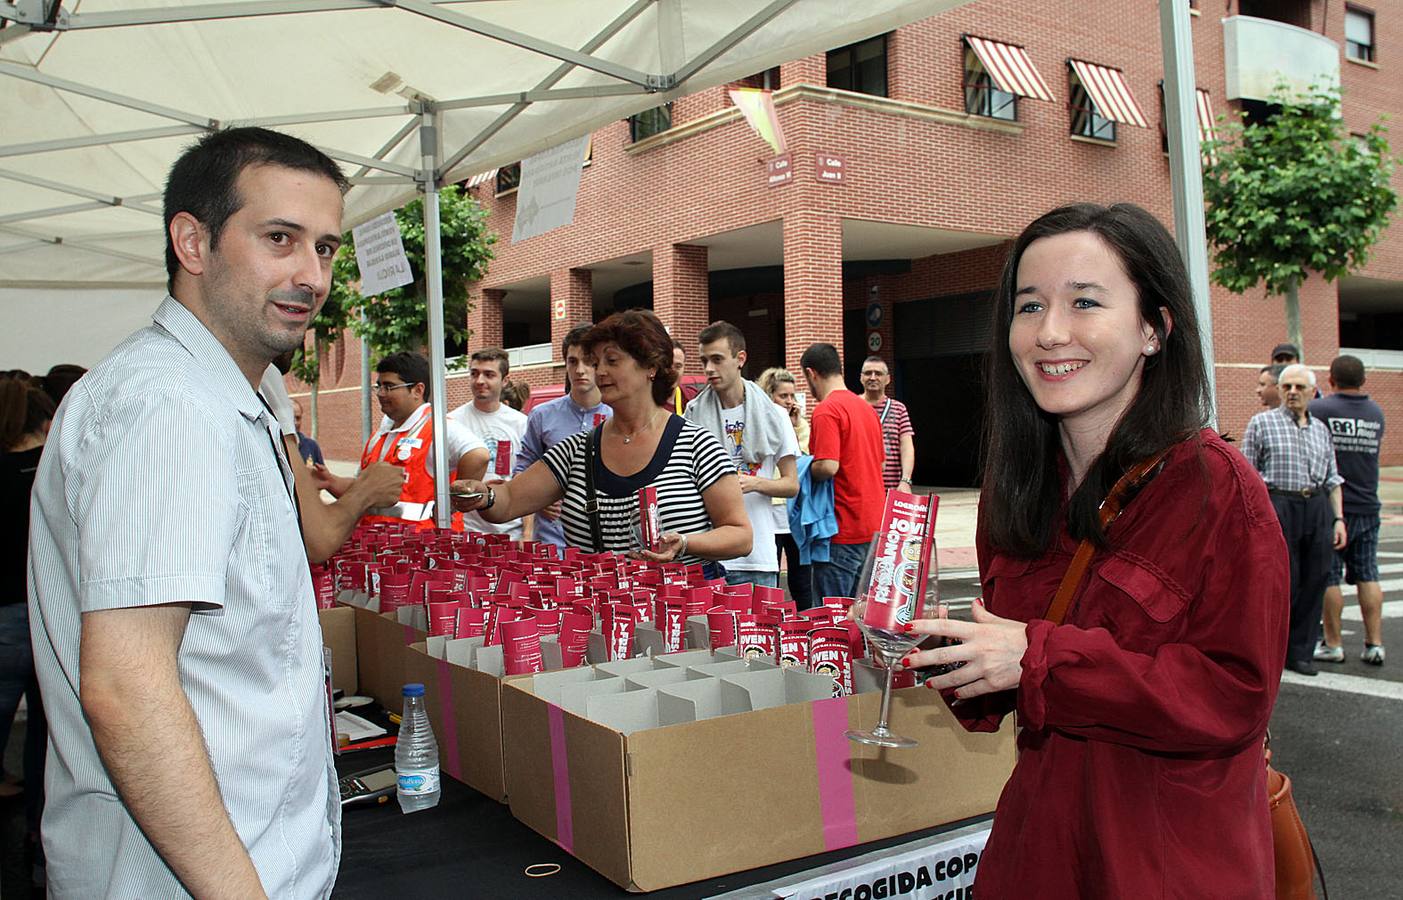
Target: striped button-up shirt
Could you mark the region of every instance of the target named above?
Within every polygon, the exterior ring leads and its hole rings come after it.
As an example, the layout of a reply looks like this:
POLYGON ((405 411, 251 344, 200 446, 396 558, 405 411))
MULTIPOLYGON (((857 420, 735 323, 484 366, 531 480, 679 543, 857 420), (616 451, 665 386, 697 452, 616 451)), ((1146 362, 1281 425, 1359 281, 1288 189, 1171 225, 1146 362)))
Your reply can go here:
POLYGON ((1290 491, 1306 489, 1332 489, 1344 482, 1337 470, 1333 443, 1329 430, 1323 422, 1314 416, 1308 416, 1306 426, 1298 425, 1294 414, 1283 406, 1256 414, 1250 419, 1242 440, 1242 452, 1270 487, 1290 491))
POLYGON ((322 639, 291 491, 293 474, 275 446, 280 430, 224 348, 188 309, 168 297, 155 314, 153 326, 133 334, 71 390, 53 426, 33 489, 30 571, 31 632, 50 734, 43 833, 50 897, 183 897, 186 893, 123 805, 98 755, 80 704, 80 637, 86 612, 174 603, 194 606, 177 656, 180 681, 200 726, 225 807, 270 896, 304 898, 329 896, 339 861, 339 811, 322 676, 322 639))
MULTIPOLYGON (((591 430, 600 422, 612 416, 612 409, 603 402, 589 408, 580 407, 568 393, 563 396, 541 404, 531 410, 527 418, 527 425, 515 463, 514 474, 519 474, 543 457, 546 450, 578 433, 591 430)), ((563 550, 567 545, 564 529, 559 519, 551 519, 538 515, 534 521, 533 532, 535 540, 552 544, 563 550)))

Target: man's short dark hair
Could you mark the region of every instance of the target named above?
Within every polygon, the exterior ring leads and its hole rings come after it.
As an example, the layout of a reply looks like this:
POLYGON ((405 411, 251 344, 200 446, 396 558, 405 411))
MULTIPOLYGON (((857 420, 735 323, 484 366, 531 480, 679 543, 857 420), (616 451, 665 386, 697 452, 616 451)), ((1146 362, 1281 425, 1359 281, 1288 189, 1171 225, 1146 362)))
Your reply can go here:
POLYGON ((717 320, 706 327, 699 333, 698 340, 699 345, 706 345, 722 339, 726 339, 733 356, 746 350, 746 339, 740 329, 730 323, 723 320, 717 320))
POLYGON ((841 360, 835 345, 820 342, 810 345, 804 352, 800 360, 800 369, 810 369, 815 371, 819 377, 826 378, 842 374, 841 360))
POLYGON ((561 356, 562 362, 568 355, 568 351, 571 346, 582 346, 584 337, 589 331, 593 327, 592 323, 583 323, 571 329, 562 340, 561 347, 561 356))
POLYGON ((1351 355, 1341 355, 1331 362, 1330 369, 1330 377, 1336 387, 1343 389, 1357 389, 1363 386, 1365 379, 1365 368, 1361 359, 1351 355))
POLYGON ((470 357, 470 362, 497 362, 502 378, 506 378, 509 372, 509 356, 502 348, 493 347, 481 349, 472 353, 470 357))
POLYGON ((350 183, 333 160, 306 142, 292 136, 261 128, 248 127, 216 131, 204 137, 185 151, 171 169, 164 192, 164 221, 166 228, 166 262, 169 290, 180 267, 170 236, 170 223, 179 212, 189 213, 209 230, 211 249, 216 247, 226 223, 246 202, 237 194, 237 181, 244 169, 258 165, 272 165, 319 175, 333 182, 344 196, 350 183))
POLYGON ((682 342, 674 338, 671 339, 672 348, 675 350, 679 349, 685 351, 685 347, 682 342))
POLYGON ((862 368, 865 369, 869 363, 879 363, 890 372, 890 367, 882 357, 875 355, 870 355, 863 361, 862 368))
POLYGON ((418 352, 401 351, 386 356, 378 362, 375 369, 377 373, 388 373, 397 374, 406 384, 424 384, 423 402, 431 402, 431 386, 429 376, 430 369, 428 359, 418 352))

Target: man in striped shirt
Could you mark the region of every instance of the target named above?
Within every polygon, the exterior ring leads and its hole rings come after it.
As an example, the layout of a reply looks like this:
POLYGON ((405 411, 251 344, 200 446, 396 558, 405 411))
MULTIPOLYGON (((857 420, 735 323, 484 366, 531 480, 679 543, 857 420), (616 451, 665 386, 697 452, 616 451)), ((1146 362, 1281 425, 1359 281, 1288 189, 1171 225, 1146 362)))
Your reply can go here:
POLYGON ((887 363, 879 356, 869 356, 864 362, 860 373, 866 401, 876 412, 882 427, 884 449, 883 478, 884 488, 911 491, 911 479, 914 467, 914 430, 905 404, 885 395, 891 379, 887 363))
POLYGON ((1256 414, 1249 422, 1242 441, 1242 452, 1265 480, 1291 556, 1291 609, 1286 668, 1304 675, 1318 674, 1312 660, 1319 632, 1324 591, 1333 561, 1333 551, 1346 545, 1341 486, 1343 481, 1337 471, 1334 448, 1328 426, 1308 412, 1308 403, 1315 394, 1315 374, 1304 365, 1289 365, 1282 371, 1277 384, 1284 400, 1281 407, 1256 414))
POLYGON ((300 140, 253 127, 213 132, 180 157, 165 192, 169 293, 150 327, 134 333, 74 387, 52 429, 34 488, 29 574, 32 639, 50 732, 43 837, 50 897, 325 897, 331 893, 339 861, 340 809, 331 746, 320 627, 294 499, 294 475, 274 416, 254 391, 273 358, 298 346, 330 287, 332 259, 340 242, 344 176, 328 157, 300 140))

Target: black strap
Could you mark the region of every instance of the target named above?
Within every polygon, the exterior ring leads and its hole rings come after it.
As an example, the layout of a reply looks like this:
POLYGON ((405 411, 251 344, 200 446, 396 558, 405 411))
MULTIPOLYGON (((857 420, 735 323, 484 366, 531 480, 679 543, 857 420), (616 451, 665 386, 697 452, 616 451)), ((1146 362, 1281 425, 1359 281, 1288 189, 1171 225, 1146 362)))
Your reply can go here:
POLYGON ((884 425, 892 404, 891 398, 888 398, 885 403, 881 412, 879 415, 879 422, 884 425))
POLYGON ((585 476, 585 511, 591 532, 592 552, 599 553, 603 551, 603 540, 598 515, 598 499, 595 481, 595 464, 600 452, 599 447, 602 435, 603 423, 595 427, 587 440, 584 464, 585 476))

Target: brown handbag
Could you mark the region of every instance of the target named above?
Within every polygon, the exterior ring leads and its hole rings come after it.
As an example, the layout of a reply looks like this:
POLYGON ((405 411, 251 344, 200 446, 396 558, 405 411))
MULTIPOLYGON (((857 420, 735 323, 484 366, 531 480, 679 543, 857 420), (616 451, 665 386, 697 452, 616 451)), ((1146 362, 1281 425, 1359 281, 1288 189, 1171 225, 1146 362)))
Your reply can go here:
MULTIPOLYGON (((1314 877, 1318 872, 1325 900, 1328 896, 1323 872, 1293 798, 1290 778, 1271 766, 1270 734, 1264 741, 1264 763, 1272 829, 1277 900, 1315 900, 1314 877)), ((1075 594, 1084 580, 1094 552, 1093 544, 1084 538, 1080 543, 1043 618, 1059 626, 1065 617, 1075 594)), ((1167 448, 1155 456, 1132 467, 1118 480, 1100 506, 1098 512, 1103 531, 1120 515, 1129 494, 1151 478, 1168 450, 1167 448)))

